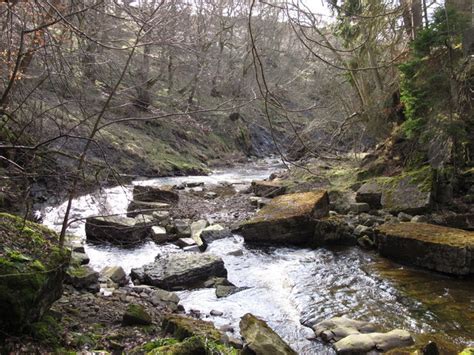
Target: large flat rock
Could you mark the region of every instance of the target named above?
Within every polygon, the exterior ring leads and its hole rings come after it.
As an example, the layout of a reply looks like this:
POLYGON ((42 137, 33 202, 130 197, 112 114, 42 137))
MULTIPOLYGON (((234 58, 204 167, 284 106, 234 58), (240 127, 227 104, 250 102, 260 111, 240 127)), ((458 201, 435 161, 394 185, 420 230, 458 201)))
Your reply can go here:
POLYGON ((327 191, 311 191, 309 192, 290 194, 279 196, 272 200, 264 207, 251 219, 241 225, 241 232, 246 242, 303 244, 311 241, 314 233, 315 220, 327 216, 329 209, 329 201, 327 191))
POLYGON ((87 240, 98 242, 109 242, 115 244, 132 244, 140 242, 150 236, 151 225, 139 219, 117 216, 107 216, 103 217, 90 217, 86 219, 85 231, 87 240))
POLYGON ((139 283, 158 287, 167 290, 178 290, 198 288, 203 286, 205 281, 213 277, 227 277, 227 271, 221 258, 211 254, 203 254, 191 253, 174 253, 157 259, 152 263, 144 265, 143 267, 132 269, 131 274, 132 280, 139 283))
POLYGON ((377 228, 377 240, 379 252, 383 255, 401 262, 418 266, 445 273, 460 275, 465 275, 474 273, 474 232, 434 225, 421 223, 400 223, 398 224, 385 224, 377 228))

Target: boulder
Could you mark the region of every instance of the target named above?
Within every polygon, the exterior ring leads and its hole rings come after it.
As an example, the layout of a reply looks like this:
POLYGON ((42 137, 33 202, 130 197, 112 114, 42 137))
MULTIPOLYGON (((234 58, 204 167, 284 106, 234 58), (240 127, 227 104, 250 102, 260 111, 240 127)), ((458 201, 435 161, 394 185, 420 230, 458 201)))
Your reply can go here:
POLYGON ((312 327, 316 335, 326 342, 332 343, 335 349, 338 354, 365 354, 374 351, 384 352, 392 349, 410 346, 414 344, 413 338, 407 331, 396 329, 386 333, 379 333, 376 326, 368 322, 350 319, 345 317, 336 317, 321 322, 314 325, 312 327))
POLYGON ((173 240, 167 233, 165 228, 164 227, 156 226, 152 226, 151 229, 151 237, 154 242, 160 244, 173 240))
POLYGON ((182 340, 189 337, 198 336, 213 341, 220 342, 226 338, 224 334, 214 327, 213 323, 193 318, 173 314, 165 315, 165 316, 162 322, 162 327, 165 333, 172 334, 175 339, 182 340))
POLYGON ((209 254, 187 253, 173 253, 157 259, 156 261, 139 268, 132 269, 131 274, 132 280, 144 284, 158 287, 167 290, 179 290, 196 288, 202 286, 205 281, 213 277, 227 277, 227 272, 222 259, 216 256, 209 254))
POLYGON ((124 286, 129 283, 128 282, 128 278, 124 270, 121 266, 107 266, 102 269, 100 273, 100 276, 106 279, 110 280, 114 283, 120 286, 124 286))
POLYGON ((161 211, 167 211, 170 207, 169 203, 157 202, 142 201, 136 200, 132 200, 129 204, 127 210, 127 216, 132 218, 137 216, 138 214, 153 215, 154 212, 161 211))
POLYGON ((78 265, 86 265, 91 261, 86 253, 78 252, 74 252, 74 250, 71 254, 71 264, 78 265))
POLYGON ((249 289, 246 287, 239 287, 232 285, 216 285, 215 293, 217 298, 223 298, 231 295, 244 290, 249 289))
POLYGON ((232 237, 233 235, 230 229, 225 228, 222 226, 218 224, 214 224, 214 225, 209 226, 204 229, 201 234, 201 238, 207 242, 209 243, 215 240, 232 237))
POLYGON ((318 323, 312 327, 316 335, 326 342, 335 342, 340 340, 349 335, 354 334, 367 333, 374 332, 378 329, 374 325, 368 322, 350 319, 345 317, 335 317, 318 323))
POLYGON ((315 220, 327 216, 329 211, 329 205, 328 196, 325 191, 313 191, 307 192, 283 195, 275 198, 267 205, 260 210, 254 217, 241 225, 240 230, 246 242, 303 244, 311 241, 314 234, 315 220))
POLYGON ((406 347, 414 344, 414 341, 409 332, 404 330, 396 329, 386 333, 353 334, 349 335, 333 344, 337 354, 350 354, 367 353, 374 350, 384 352, 393 349, 406 347))
POLYGON ((99 292, 99 273, 95 271, 89 266, 85 265, 85 266, 70 267, 67 271, 66 275, 65 282, 71 285, 75 288, 79 290, 86 290, 94 292, 99 292))
POLYGON ((0 212, 0 329, 3 334, 12 334, 21 332, 32 323, 38 321, 54 302, 61 297, 63 284, 70 257, 70 253, 68 249, 59 250, 58 245, 58 238, 55 232, 41 225, 28 221, 23 218, 0 212))
POLYGON ((409 223, 385 224, 376 228, 378 250, 382 255, 396 260, 401 262, 418 266, 445 273, 460 275, 466 275, 474 273, 474 232, 428 224, 407 222, 409 223))
POLYGON ((152 324, 152 319, 151 317, 142 305, 136 304, 130 304, 127 308, 123 316, 122 325, 126 326, 141 325, 147 326, 152 324))
POLYGON ((376 178, 362 185, 357 192, 356 197, 356 202, 364 202, 369 204, 371 208, 376 209, 381 207, 391 213, 395 214, 402 212, 411 214, 422 213, 430 209, 432 204, 432 195, 433 185, 431 171, 429 168, 423 168, 415 172, 408 172, 399 176, 389 177, 382 177, 376 178))
POLYGON ((358 202, 350 204, 350 211, 351 211, 357 214, 370 211, 370 206, 368 203, 362 202, 358 202))
POLYGON ((189 220, 176 219, 173 223, 172 227, 171 232, 175 234, 180 238, 184 238, 191 237, 191 231, 190 224, 189 220))
POLYGON ((272 198, 286 193, 286 186, 284 186, 280 183, 273 181, 268 181, 260 180, 258 181, 252 181, 251 186, 252 192, 257 196, 261 197, 272 198))
POLYGON ((382 189, 376 181, 372 181, 364 184, 359 188, 356 194, 356 202, 362 203, 366 203, 373 209, 378 209, 382 207, 381 201, 382 197, 382 189))
POLYGON ((287 344, 282 340, 280 336, 276 333, 262 320, 247 312, 241 319, 239 325, 241 334, 244 339, 246 348, 247 347, 256 354, 276 354, 283 355, 287 354, 296 355, 297 353, 287 344))
POLYGON ((87 240, 98 242, 109 242, 115 244, 132 244, 140 242, 150 236, 150 232, 151 226, 131 218, 118 216, 108 216, 106 217, 88 217, 86 220, 85 230, 87 240))
POLYGON ((176 243, 179 247, 184 248, 189 247, 197 245, 196 244, 195 240, 191 238, 179 238, 176 243))
POLYGON ((312 247, 317 247, 325 245, 356 245, 356 239, 351 228, 341 216, 332 216, 330 217, 325 217, 314 221, 314 230, 313 239, 307 244, 312 247))
POLYGON ((460 214, 436 215, 433 222, 437 224, 446 226, 448 227, 464 229, 474 231, 474 213, 463 213, 460 214))
POLYGON ((190 227, 191 233, 191 237, 202 252, 207 248, 207 243, 202 239, 201 238, 201 234, 203 230, 207 227, 208 223, 206 220, 200 220, 195 222, 191 223, 190 227))
POLYGON ((178 203, 179 199, 179 195, 174 191, 171 186, 163 186, 159 187, 149 186, 143 186, 135 185, 133 191, 133 200, 148 202, 160 202, 174 204, 178 203))
POLYGON ((155 306, 157 306, 161 304, 165 304, 171 311, 176 311, 178 308, 178 304, 180 300, 178 296, 173 292, 171 292, 164 290, 156 288, 154 288, 150 295, 150 302, 155 306))

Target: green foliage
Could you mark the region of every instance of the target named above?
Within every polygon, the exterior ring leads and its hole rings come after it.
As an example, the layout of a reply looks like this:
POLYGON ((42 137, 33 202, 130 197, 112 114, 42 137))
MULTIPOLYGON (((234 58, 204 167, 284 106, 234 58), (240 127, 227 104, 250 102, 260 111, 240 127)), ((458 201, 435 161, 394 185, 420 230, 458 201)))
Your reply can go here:
POLYGON ((465 129, 456 112, 456 100, 453 93, 453 89, 456 85, 456 74, 462 54, 460 45, 461 41, 460 35, 466 26, 466 19, 454 10, 449 8, 440 7, 435 12, 432 22, 418 33, 416 38, 412 43, 412 54, 410 59, 399 66, 401 77, 400 83, 401 101, 404 106, 405 121, 402 126, 404 134, 409 138, 417 138, 421 144, 425 144, 435 137, 439 138, 445 136, 456 142, 462 141, 465 129))

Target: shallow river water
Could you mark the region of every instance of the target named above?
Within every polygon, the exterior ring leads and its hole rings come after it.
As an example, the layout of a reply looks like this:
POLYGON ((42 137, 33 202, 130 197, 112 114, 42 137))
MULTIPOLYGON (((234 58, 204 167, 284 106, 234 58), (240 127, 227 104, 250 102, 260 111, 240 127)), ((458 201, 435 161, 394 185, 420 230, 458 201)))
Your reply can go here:
MULTIPOLYGON (((402 328, 408 330, 421 339, 424 334, 433 333, 461 346, 474 346, 474 282, 470 280, 459 280, 390 263, 377 255, 357 248, 328 248, 312 249, 298 248, 252 247, 245 245, 241 236, 214 241, 205 252, 222 256, 228 271, 228 279, 235 285, 248 288, 225 298, 217 299, 213 288, 178 292, 185 310, 199 310, 203 317, 213 321, 217 326, 231 325, 237 333, 240 317, 249 312, 262 318, 300 354, 333 354, 333 349, 312 339, 313 331, 300 324, 312 319, 319 321, 332 317, 345 315, 352 318, 376 322, 384 329, 402 328), (211 310, 221 311, 224 315, 217 317, 209 316, 211 310), (233 256, 228 253, 241 249, 243 256, 233 256)), ((177 251, 171 246, 161 246, 150 242, 131 248, 120 248, 107 245, 101 246, 84 244, 93 268, 99 270, 106 265, 120 265, 128 272, 132 268, 151 262, 157 254, 177 251)), ((74 201, 72 217, 80 220, 71 226, 70 232, 84 238, 84 223, 82 219, 88 216, 107 213, 125 213, 131 194, 131 186, 110 188, 98 193, 81 197, 74 201)), ((209 176, 161 178, 137 181, 133 183, 145 185, 178 184, 184 181, 211 184, 226 182, 242 184, 242 188, 252 180, 266 177, 273 171, 281 167, 277 161, 266 161, 239 168, 217 171, 209 176)), ((65 204, 44 210, 44 223, 55 229, 59 229, 65 204)))

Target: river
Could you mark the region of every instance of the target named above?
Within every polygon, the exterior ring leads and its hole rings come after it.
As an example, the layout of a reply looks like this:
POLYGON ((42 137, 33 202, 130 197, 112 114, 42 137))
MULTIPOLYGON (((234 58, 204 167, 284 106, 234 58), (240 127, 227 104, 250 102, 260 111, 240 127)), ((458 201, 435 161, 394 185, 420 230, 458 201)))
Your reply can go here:
MULTIPOLYGON (((367 252, 355 247, 313 249, 281 247, 252 247, 245 244, 242 237, 236 236, 212 242, 206 252, 222 256, 228 271, 228 279, 235 285, 248 288, 222 299, 216 298, 213 288, 178 292, 182 304, 186 310, 198 310, 205 318, 214 322, 217 326, 230 325, 238 332, 238 323, 241 316, 248 312, 262 318, 300 354, 334 354, 331 348, 313 339, 313 331, 301 324, 310 319, 321 321, 331 317, 344 315, 351 318, 376 322, 383 329, 403 328, 420 337, 427 333, 436 333, 440 337, 460 346, 474 346, 474 282, 470 280, 459 280, 390 263, 373 252, 367 252), (211 309, 223 312, 223 316, 209 316, 211 309), (240 249, 243 255, 233 256, 228 253, 240 249)), ((91 261, 90 265, 97 270, 108 265, 121 265, 128 273, 131 268, 151 262, 158 253, 176 252, 176 247, 148 242, 133 248, 121 248, 108 245, 84 244, 91 261)), ((74 201, 71 218, 79 220, 71 226, 69 232, 84 239, 84 218, 91 215, 125 213, 133 185, 105 189, 97 193, 81 197, 74 201)), ((244 189, 251 180, 264 178, 282 166, 276 160, 266 160, 236 168, 219 170, 208 176, 192 176, 136 180, 133 184, 147 185, 178 184, 185 182, 203 182, 207 185, 231 182, 244 189)), ((65 204, 44 209, 44 223, 56 230, 60 229, 65 204)))

